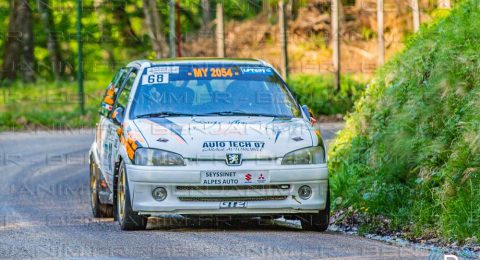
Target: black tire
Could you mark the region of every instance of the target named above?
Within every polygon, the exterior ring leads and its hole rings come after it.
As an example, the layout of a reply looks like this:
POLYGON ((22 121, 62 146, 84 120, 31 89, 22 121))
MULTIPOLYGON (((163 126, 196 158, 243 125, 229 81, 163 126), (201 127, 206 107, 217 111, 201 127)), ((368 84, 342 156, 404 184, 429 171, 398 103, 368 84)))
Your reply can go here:
POLYGON ((116 210, 117 216, 116 218, 122 230, 145 230, 148 222, 148 217, 142 216, 132 210, 128 184, 127 178, 127 174, 124 163, 122 161, 119 168, 117 183, 117 190, 116 201, 115 201, 117 209, 116 210))
POLYGON ((95 218, 109 218, 113 217, 113 207, 112 205, 104 204, 101 203, 98 197, 99 184, 98 183, 98 178, 96 175, 96 167, 92 160, 90 163, 90 199, 91 203, 92 213, 95 218))
POLYGON ((302 214, 297 217, 300 219, 302 225, 302 229, 306 230, 323 232, 327 230, 329 225, 330 215, 330 193, 328 188, 327 193, 326 205, 325 209, 321 210, 317 213, 311 214, 302 214))

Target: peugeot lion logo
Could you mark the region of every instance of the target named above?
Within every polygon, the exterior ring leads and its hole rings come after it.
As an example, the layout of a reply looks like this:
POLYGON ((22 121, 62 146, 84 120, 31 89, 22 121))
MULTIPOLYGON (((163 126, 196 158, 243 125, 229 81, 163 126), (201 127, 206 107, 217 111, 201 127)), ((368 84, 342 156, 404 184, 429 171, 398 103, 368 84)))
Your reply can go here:
POLYGON ((242 161, 241 154, 226 154, 226 164, 230 166, 237 166, 241 165, 242 161))

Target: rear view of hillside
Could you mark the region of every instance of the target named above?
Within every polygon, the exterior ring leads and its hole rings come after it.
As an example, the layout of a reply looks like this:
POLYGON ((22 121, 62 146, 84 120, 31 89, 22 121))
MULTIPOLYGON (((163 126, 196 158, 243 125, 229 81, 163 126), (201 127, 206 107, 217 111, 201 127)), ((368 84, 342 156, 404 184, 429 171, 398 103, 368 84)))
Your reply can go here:
POLYGON ((427 237, 438 235, 451 240, 475 240, 480 237, 480 54, 480 0, 467 0, 453 11, 450 16, 422 29, 420 33, 407 44, 406 50, 391 61, 378 73, 362 99, 357 104, 355 110, 349 117, 345 128, 331 150, 332 189, 339 207, 352 206, 364 215, 369 216, 367 224, 383 222, 383 227, 394 231, 399 229, 427 237))

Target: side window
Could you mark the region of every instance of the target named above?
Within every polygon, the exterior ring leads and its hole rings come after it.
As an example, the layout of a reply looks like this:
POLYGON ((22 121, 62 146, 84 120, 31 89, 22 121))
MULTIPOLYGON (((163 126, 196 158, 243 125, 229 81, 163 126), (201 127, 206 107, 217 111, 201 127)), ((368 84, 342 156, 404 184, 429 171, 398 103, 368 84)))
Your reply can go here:
POLYGON ((119 107, 120 106, 124 108, 128 105, 128 100, 131 91, 137 74, 136 71, 131 71, 133 72, 130 72, 122 90, 121 91, 115 104, 115 108, 119 107))
POLYGON ((117 93, 119 88, 127 76, 128 72, 126 68, 121 68, 115 75, 114 77, 108 86, 103 97, 99 112, 100 112, 101 115, 106 116, 113 110, 113 106, 115 102, 116 96, 117 93))

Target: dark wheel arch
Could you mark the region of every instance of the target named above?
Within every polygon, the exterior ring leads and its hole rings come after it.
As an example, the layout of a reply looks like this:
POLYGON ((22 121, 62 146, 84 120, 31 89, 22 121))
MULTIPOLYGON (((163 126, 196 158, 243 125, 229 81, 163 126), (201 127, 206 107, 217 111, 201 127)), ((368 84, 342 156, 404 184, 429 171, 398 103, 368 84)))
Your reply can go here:
POLYGON ((113 209, 111 205, 101 203, 98 192, 100 189, 99 185, 100 181, 98 166, 92 154, 90 154, 89 171, 89 177, 90 197, 92 213, 95 218, 108 218, 113 216, 113 209))
POLYGON ((118 183, 117 185, 118 181, 119 168, 123 159, 120 157, 118 161, 115 163, 113 177, 113 211, 114 221, 115 221, 119 220, 117 218, 117 205, 116 200, 117 202, 118 183))

